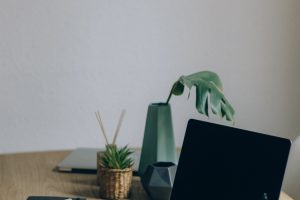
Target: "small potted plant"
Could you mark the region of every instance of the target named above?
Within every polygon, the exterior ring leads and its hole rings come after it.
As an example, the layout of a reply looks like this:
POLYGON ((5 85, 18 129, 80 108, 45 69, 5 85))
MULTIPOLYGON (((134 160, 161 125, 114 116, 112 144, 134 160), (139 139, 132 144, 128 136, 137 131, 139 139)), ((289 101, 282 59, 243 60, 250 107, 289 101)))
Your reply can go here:
POLYGON ((124 199, 129 198, 131 186, 132 178, 132 173, 133 159, 129 157, 133 152, 126 146, 118 149, 116 145, 107 145, 106 150, 102 156, 99 161, 99 174, 100 196, 101 198, 110 199, 124 199))
POLYGON ((116 140, 125 114, 125 110, 123 110, 120 117, 114 137, 112 143, 109 143, 107 137, 101 118, 99 111, 95 113, 97 119, 103 135, 105 139, 106 143, 106 148, 104 152, 98 152, 97 157, 97 181, 100 187, 100 198, 115 200, 113 199, 125 199, 129 198, 131 186, 133 171, 132 167, 135 161, 130 157, 133 152, 127 145, 119 149, 116 144, 116 140))

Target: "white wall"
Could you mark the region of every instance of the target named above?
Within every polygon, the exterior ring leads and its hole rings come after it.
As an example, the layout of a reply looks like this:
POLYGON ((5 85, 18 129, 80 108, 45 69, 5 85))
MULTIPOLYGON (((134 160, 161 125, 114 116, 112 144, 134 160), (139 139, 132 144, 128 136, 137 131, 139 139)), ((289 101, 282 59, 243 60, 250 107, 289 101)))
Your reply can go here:
MULTIPOLYGON (((103 120, 111 137, 117 122, 121 109, 126 108, 127 112, 118 142, 123 145, 141 146, 148 103, 165 101, 172 83, 181 75, 207 69, 217 72, 222 79, 226 95, 236 109, 236 126, 247 129, 293 138, 300 133, 300 82, 298 77, 300 73, 300 9, 299 0, 230 0, 226 1, 212 0, 179 1, 169 0, 150 1, 130 0, 125 1, 95 0, 53 0, 49 1, 33 0, 0 0, 0 153, 26 151, 61 149, 67 149, 79 146, 103 147, 104 141, 93 112, 98 109, 102 112, 103 120)), ((197 114, 194 108, 194 99, 187 100, 187 92, 185 95, 171 100, 177 145, 181 145, 188 118, 206 119, 197 114)), ((221 122, 213 117, 212 121, 221 122)))

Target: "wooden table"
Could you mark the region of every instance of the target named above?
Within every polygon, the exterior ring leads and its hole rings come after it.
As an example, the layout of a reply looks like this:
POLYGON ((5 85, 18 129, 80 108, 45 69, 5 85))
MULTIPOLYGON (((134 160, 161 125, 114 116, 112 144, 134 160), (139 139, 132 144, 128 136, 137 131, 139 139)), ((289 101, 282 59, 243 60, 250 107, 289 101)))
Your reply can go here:
MULTIPOLYGON (((84 174, 64 173, 56 172, 54 169, 57 163, 63 159, 70 151, 56 151, 52 152, 23 153, 15 154, 8 154, 0 155, 0 200, 26 200, 29 195, 46 195, 53 196, 76 197, 84 197, 90 200, 94 200, 99 199, 98 189, 99 189, 96 183, 96 175, 92 174, 84 174)), ((138 177, 134 177, 133 182, 132 194, 131 199, 142 200, 148 200, 149 198, 142 187, 138 177)), ((281 194, 280 200, 293 200, 283 192, 281 194)))

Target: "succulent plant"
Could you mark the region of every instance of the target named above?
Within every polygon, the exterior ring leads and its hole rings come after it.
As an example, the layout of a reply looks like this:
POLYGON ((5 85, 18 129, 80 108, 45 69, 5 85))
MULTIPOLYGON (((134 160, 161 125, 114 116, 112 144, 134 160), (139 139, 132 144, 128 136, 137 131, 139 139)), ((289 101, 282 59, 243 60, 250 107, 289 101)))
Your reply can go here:
POLYGON ((103 155, 100 159, 99 161, 99 165, 104 168, 113 169, 124 169, 132 167, 134 163, 133 159, 129 156, 134 152, 130 149, 129 149, 127 145, 121 148, 117 148, 117 146, 115 145, 106 145, 106 150, 103 155))

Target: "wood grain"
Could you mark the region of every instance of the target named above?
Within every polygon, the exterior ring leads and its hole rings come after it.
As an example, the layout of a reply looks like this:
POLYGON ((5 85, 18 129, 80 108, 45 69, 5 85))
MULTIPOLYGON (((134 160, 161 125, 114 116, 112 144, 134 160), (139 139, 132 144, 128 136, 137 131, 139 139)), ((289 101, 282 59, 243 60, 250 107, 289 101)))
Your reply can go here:
MULTIPOLYGON (((58 151, 56 152, 23 153, 19 154, 0 155, 0 200, 26 200, 28 196, 33 195, 66 196, 64 197, 84 197, 90 200, 94 200, 99 199, 99 189, 96 183, 96 175, 92 174, 80 174, 56 172, 54 169, 57 163, 63 159, 70 151, 58 151)), ((133 182, 133 188, 131 198, 136 200, 149 199, 142 187, 138 177, 134 177, 133 182)))
MULTIPOLYGON (((71 151, 56 151, 52 152, 45 152, 25 153, 0 155, 0 200, 26 200, 28 196, 35 195, 63 196, 66 197, 84 197, 90 200, 94 200, 99 199, 99 188, 96 183, 96 174, 84 174, 64 173, 56 172, 54 169, 57 163, 63 159, 71 151)), ((148 200, 150 199, 145 192, 141 185, 139 177, 133 177, 131 200, 148 200)), ((282 192, 280 200, 293 200, 289 196, 282 192)))

